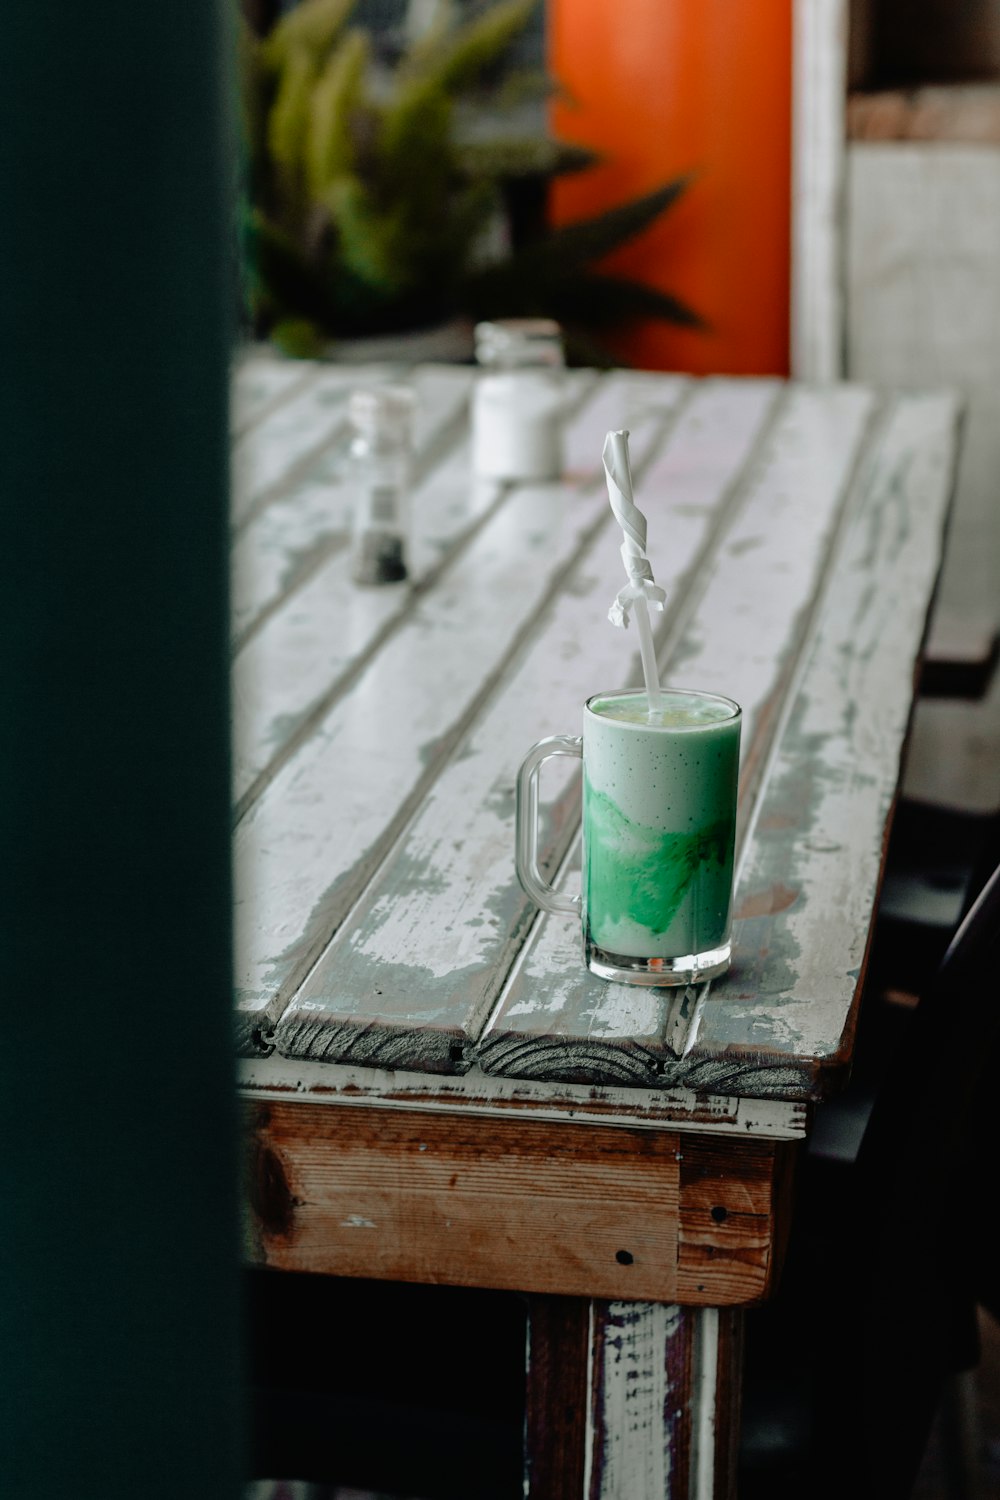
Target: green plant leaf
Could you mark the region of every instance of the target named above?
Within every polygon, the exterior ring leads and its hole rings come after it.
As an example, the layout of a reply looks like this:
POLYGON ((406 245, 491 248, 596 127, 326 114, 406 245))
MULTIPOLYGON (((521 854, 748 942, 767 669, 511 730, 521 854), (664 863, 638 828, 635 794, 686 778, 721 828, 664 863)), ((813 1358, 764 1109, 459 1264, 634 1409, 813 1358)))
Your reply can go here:
POLYGON ((473 85, 485 70, 499 59, 514 39, 525 27, 540 0, 500 0, 482 13, 443 35, 432 35, 415 43, 401 64, 404 73, 434 81, 442 89, 453 93, 473 85))
POLYGON ((324 352, 328 341, 314 322, 301 318, 283 318, 275 322, 270 329, 270 338, 280 351, 292 358, 313 359, 321 356, 324 352))
POLYGON ((296 48, 287 55, 281 72, 278 90, 268 121, 268 145, 273 161, 283 174, 291 190, 295 191, 300 187, 303 175, 305 142, 309 127, 312 98, 319 68, 315 55, 304 48, 296 48))
POLYGON ((339 253, 343 263, 359 280, 367 282, 384 294, 405 290, 413 281, 409 265, 412 250, 408 240, 408 222, 405 204, 396 204, 386 211, 380 210, 361 182, 351 176, 337 180, 327 199, 338 238, 339 253))
MULTIPOLYGON (((474 247, 489 224, 491 216, 501 211, 502 199, 500 192, 491 181, 472 181, 463 188, 452 192, 449 205, 451 257, 448 273, 457 289, 462 283, 464 270, 474 252, 474 247)), ((427 267, 432 274, 437 261, 437 248, 429 237, 424 252, 427 267)))
POLYGON ((596 273, 579 273, 565 278, 554 290, 561 317, 567 321, 585 321, 589 326, 608 328, 627 321, 642 318, 652 318, 691 328, 705 329, 709 326, 696 312, 671 293, 661 291, 643 282, 596 273))
POLYGON ((413 80, 383 109, 375 153, 377 190, 383 201, 402 199, 414 205, 431 201, 443 191, 454 169, 451 142, 452 102, 434 80, 413 80))
POLYGON ((334 43, 357 0, 303 0, 278 21, 264 42, 264 57, 268 65, 276 71, 283 69, 294 52, 304 51, 311 55, 317 68, 323 61, 327 53, 334 43))
POLYGON ((498 137, 488 140, 469 140, 455 144, 454 155, 456 166, 467 179, 510 179, 532 176, 552 176, 586 169, 598 160, 597 154, 586 148, 556 141, 545 135, 517 137, 498 137))
POLYGON ((413 46, 391 78, 375 73, 369 33, 344 29, 354 0, 305 0, 278 22, 267 40, 241 39, 241 76, 245 122, 244 182, 254 205, 246 236, 248 293, 259 326, 278 326, 285 344, 306 347, 312 336, 398 329, 463 309, 477 316, 544 315, 559 318, 576 342, 602 364, 611 359, 591 331, 644 315, 694 327, 702 320, 676 297, 638 283, 594 272, 592 265, 652 224, 686 190, 687 176, 590 220, 558 228, 510 258, 472 269, 503 242, 485 235, 508 182, 582 170, 600 158, 586 147, 552 140, 517 113, 517 98, 552 91, 551 82, 521 71, 500 88, 497 64, 540 0, 498 0, 460 26, 441 26, 413 46), (483 117, 481 84, 492 86, 490 122, 483 117))
POLYGON ((561 94, 559 83, 544 69, 520 68, 502 81, 494 96, 494 102, 497 108, 504 110, 516 108, 525 104, 551 99, 561 94))
POLYGON ((586 327, 565 322, 563 326, 563 339, 566 361, 571 366, 604 369, 609 369, 621 365, 623 361, 586 327))
POLYGON ((563 267, 536 260, 526 267, 526 256, 517 256, 467 277, 462 296, 475 318, 534 316, 550 317, 561 323, 591 329, 610 328, 633 319, 650 317, 693 328, 706 326, 698 314, 673 295, 630 279, 610 276, 573 267, 563 267))
POLYGON ((330 182, 350 170, 354 156, 350 124, 351 112, 360 106, 365 72, 370 58, 370 44, 367 32, 353 28, 345 34, 327 61, 313 88, 304 145, 306 180, 311 195, 319 200, 330 182))
POLYGON ((302 316, 322 326, 330 326, 334 311, 334 304, 322 281, 292 237, 257 210, 249 215, 245 225, 246 263, 251 277, 250 296, 253 312, 259 321, 269 322, 280 316, 302 316))
POLYGON ((685 174, 643 196, 612 209, 596 217, 565 225, 551 231, 544 240, 521 253, 523 260, 547 261, 563 267, 580 266, 600 259, 639 234, 671 207, 684 192, 692 179, 690 174, 685 174))

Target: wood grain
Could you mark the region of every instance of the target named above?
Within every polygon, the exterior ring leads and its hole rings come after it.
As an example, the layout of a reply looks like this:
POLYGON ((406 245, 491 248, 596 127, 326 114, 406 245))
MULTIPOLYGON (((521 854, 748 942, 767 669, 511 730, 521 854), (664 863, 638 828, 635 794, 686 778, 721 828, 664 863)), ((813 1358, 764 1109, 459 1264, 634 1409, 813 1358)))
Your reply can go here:
POLYGON ((415 540, 410 549, 410 579, 396 586, 361 590, 351 581, 349 542, 355 493, 341 452, 330 459, 331 474, 319 473, 294 489, 288 501, 270 506, 234 547, 235 585, 243 587, 235 618, 247 615, 233 665, 234 727, 234 798, 241 817, 315 722, 319 722, 373 651, 413 610, 419 596, 453 551, 480 525, 503 495, 496 484, 470 485, 468 443, 460 436, 468 389, 467 381, 428 391, 419 371, 412 380, 421 404, 424 446, 417 449, 417 461, 435 455, 428 474, 416 480, 411 499, 415 540))
POLYGON ((716 1366, 716 1383, 713 1420, 714 1433, 711 1483, 705 1475, 696 1500, 736 1500, 740 1438, 743 1356, 744 1314, 741 1308, 725 1308, 717 1311, 715 1333, 717 1341, 716 1366))
POLYGON ((838 1086, 851 1051, 855 1004, 912 699, 913 682, 941 550, 954 466, 958 403, 949 395, 897 397, 859 473, 849 523, 823 575, 810 630, 800 642, 798 671, 781 689, 775 734, 752 811, 736 888, 733 966, 728 976, 689 1000, 684 1027, 673 1025, 676 997, 655 1009, 656 992, 650 990, 646 1025, 637 1028, 637 1001, 574 971, 567 926, 540 922, 479 1049, 482 1067, 537 1076, 620 1077, 625 1067, 638 1082, 637 1059, 647 1059, 663 1082, 715 1093, 809 1098, 838 1086))
POLYGON ((940 558, 954 470, 959 402, 950 395, 898 397, 867 476, 862 507, 835 563, 813 651, 777 749, 738 883, 734 940, 738 960, 710 1015, 720 1023, 697 1038, 689 1053, 691 1065, 709 1089, 722 1080, 729 1065, 719 1044, 728 1034, 735 1052, 756 1069, 767 1030, 806 1090, 818 1095, 839 1083, 849 1062, 857 1000, 912 702, 912 689, 940 558), (757 914, 780 884, 796 891, 795 900, 774 902, 766 916, 757 914), (748 1028, 752 995, 768 1001, 748 1028), (809 1047, 787 1044, 796 1035, 809 1038, 809 1047))
MULTIPOLYGON (((867 442, 875 442, 870 393, 842 386, 836 395, 795 388, 746 479, 742 507, 708 559, 698 593, 678 639, 664 643, 668 679, 737 697, 744 709, 738 837, 744 834, 755 809, 791 694, 817 629, 837 535, 848 525, 861 499, 854 482, 867 442), (822 464, 808 459, 822 452, 822 464)), ((606 983, 582 969, 578 928, 566 919, 541 917, 520 952, 505 991, 481 1039, 477 1056, 485 1071, 541 1078, 560 1077, 647 1085, 685 1083, 697 1089, 710 1089, 689 1067, 688 1056, 701 1031, 715 1020, 728 983, 675 992, 606 983)), ((804 1030, 794 1039, 782 1018, 783 1052, 796 1041, 808 1051, 808 1016, 803 1014, 804 1030)), ((741 1059, 745 1092, 758 1093, 755 1065, 741 1059)), ((777 1088, 797 1082, 792 1072, 763 1082, 777 1088)), ((566 884, 576 883, 575 853, 566 884)))
POLYGON ((242 436, 249 428, 263 420, 264 416, 297 393, 316 376, 317 367, 314 363, 277 359, 267 348, 251 347, 240 351, 233 363, 231 395, 230 428, 234 437, 242 436))
POLYGON ((584 1494, 591 1327, 591 1303, 586 1297, 536 1296, 529 1297, 525 1439, 525 1500, 581 1500, 584 1494))
POLYGON ((767 1290, 766 1256, 759 1244, 773 1229, 775 1158, 773 1143, 740 1140, 730 1144, 728 1179, 712 1183, 711 1204, 697 1186, 700 1143, 689 1137, 682 1150, 677 1132, 397 1110, 355 1109, 298 1102, 247 1104, 249 1258, 275 1268, 384 1279, 484 1286, 534 1292, 723 1304, 752 1300, 767 1290), (703 1254, 695 1274, 679 1252, 679 1234, 698 1235, 703 1254))
POLYGON ((775 1234, 784 1235, 791 1208, 783 1191, 785 1180, 785 1153, 771 1142, 737 1152, 738 1178, 734 1176, 732 1145, 698 1137, 681 1145, 681 1181, 678 1238, 678 1301, 698 1304, 710 1283, 725 1294, 714 1297, 717 1304, 749 1304, 770 1294, 776 1280, 775 1234))
MULTIPOLYGON (((238 1035, 246 1052, 276 1046, 289 1057, 425 1075, 477 1070, 536 1083, 804 1102, 835 1085, 851 1048, 853 1008, 930 596, 938 564, 956 451, 956 402, 943 395, 878 399, 863 387, 790 387, 776 407, 774 382, 708 382, 691 388, 666 376, 603 379, 569 425, 582 456, 598 451, 602 428, 632 421, 637 474, 652 533, 666 538, 666 562, 653 561, 670 594, 657 645, 669 678, 737 696, 745 710, 733 970, 712 988, 671 993, 606 984, 584 973, 572 921, 534 920, 513 877, 511 786, 528 740, 569 728, 603 661, 609 676, 624 643, 598 621, 618 568, 600 474, 574 470, 562 484, 514 489, 498 498, 397 618, 377 625, 351 663, 315 668, 328 685, 312 696, 236 834, 238 1035)), ((563 860, 577 819, 577 786, 553 779, 545 848, 551 867, 563 860)), ((303 604, 308 674, 334 621, 307 584, 288 595, 303 604)), ((293 684, 294 650, 279 677, 293 684)), ((280 698, 263 693, 265 715, 280 698)), ((573 881, 571 851, 561 878, 573 881)))
POLYGON ((848 98, 846 118, 848 140, 883 143, 903 140, 993 146, 1000 142, 1000 92, 994 83, 921 87, 914 89, 856 93, 848 98))
MULTIPOLYGON (((267 452, 270 442, 278 449, 272 485, 273 499, 235 534, 232 552, 231 631, 237 658, 241 647, 310 579, 347 546, 353 509, 353 493, 346 467, 350 433, 345 406, 352 387, 346 387, 334 408, 343 418, 334 428, 332 438, 311 464, 303 466, 290 457, 288 474, 280 469, 281 444, 268 431, 279 419, 275 415, 253 433, 253 441, 267 452)), ((462 369, 417 368, 405 380, 414 392, 414 506, 419 520, 421 541, 427 530, 427 546, 437 556, 448 547, 449 533, 459 534, 463 525, 462 506, 454 516, 455 505, 425 517, 428 502, 425 487, 428 472, 437 468, 463 435, 472 374, 462 369)), ((368 386, 385 383, 385 373, 372 380, 359 371, 354 384, 368 386)), ((397 600, 408 598, 407 590, 392 589, 376 591, 397 600)))
MULTIPOLYGON (((469 494, 466 457, 448 413, 460 385, 443 380, 425 477, 417 587, 394 603, 364 603, 342 590, 343 551, 329 510, 344 395, 325 371, 254 387, 246 367, 240 451, 256 470, 235 502, 240 538, 269 556, 240 598, 248 608, 239 698, 250 745, 238 838, 240 1046, 287 1053, 245 1059, 248 1259, 263 1266, 331 1274, 515 1289, 533 1296, 538 1380, 528 1408, 531 1495, 631 1500, 731 1496, 738 1423, 740 1308, 769 1295, 779 1271, 790 1215, 794 1143, 807 1129, 807 1102, 834 1082, 852 1049, 853 1007, 954 469, 957 404, 945 395, 879 399, 862 387, 804 388, 631 376, 600 380, 571 423, 571 468, 563 484, 469 494), (629 425, 657 576, 670 590, 657 644, 670 679, 735 695, 746 708, 734 969, 722 984, 669 994, 589 981, 571 923, 533 922, 512 875, 511 784, 530 740, 567 730, 587 693, 627 677, 630 645, 600 623, 621 571, 596 462, 605 427, 629 425)), ((576 788, 554 778, 545 853, 570 881, 576 788)))
MULTIPOLYGON (((599 387, 589 424, 591 472, 568 483, 517 487, 479 530, 327 713, 313 723, 309 737, 270 782, 238 826, 235 834, 237 1021, 240 1046, 253 1047, 262 1022, 272 1023, 330 940, 405 825, 416 812, 516 651, 548 609, 555 589, 608 511, 595 469, 601 448, 592 435, 629 399, 636 377, 625 375, 599 387)), ((651 400, 637 431, 637 458, 659 438, 665 417, 686 386, 682 380, 639 383, 651 400)), ((447 1038, 443 1065, 454 1066, 447 1038)))
POLYGON ((690 1397, 694 1370, 696 1326, 699 1313, 678 1307, 615 1301, 594 1303, 591 1403, 588 1433, 587 1500, 658 1500, 689 1495, 691 1451, 695 1417, 690 1397))
POLYGON ((735 1500, 742 1342, 741 1310, 595 1301, 592 1305, 591 1407, 588 1435, 586 1500, 735 1500))
MULTIPOLYGON (((281 1019, 274 1038, 283 1053, 384 1066, 445 1069, 465 1064, 534 913, 513 872, 513 784, 529 739, 577 726, 585 697, 597 681, 613 682, 621 671, 623 639, 609 628, 594 627, 620 585, 621 567, 612 517, 601 494, 598 518, 607 518, 563 585, 544 625, 427 797, 421 811, 281 1019)), ((633 434, 634 471, 672 543, 658 578, 679 602, 697 585, 706 544, 733 480, 752 451, 773 406, 774 386, 721 382, 703 385, 679 415, 665 445, 645 466, 641 427, 633 434)), ((557 861, 578 825, 579 774, 554 778, 542 857, 549 866, 557 861)))
POLYGON ((639 1129, 668 1127, 681 1132, 733 1138, 765 1137, 770 1140, 801 1141, 807 1130, 808 1106, 798 1101, 768 1100, 698 1094, 682 1089, 584 1085, 555 1081, 522 1080, 483 1074, 475 1067, 460 1075, 424 1074, 285 1058, 273 1052, 269 1056, 239 1059, 239 1085, 248 1098, 263 1100, 295 1099, 360 1107, 409 1108, 439 1113, 459 1110, 473 1114, 629 1125, 639 1129))
MULTIPOLYGON (((343 367, 316 365, 311 378, 295 391, 292 398, 268 412, 235 441, 232 452, 233 487, 231 501, 231 520, 235 529, 247 524, 261 509, 309 471, 345 431, 347 397, 358 378, 343 367)), ((378 378, 387 378, 389 369, 370 372, 378 378)))

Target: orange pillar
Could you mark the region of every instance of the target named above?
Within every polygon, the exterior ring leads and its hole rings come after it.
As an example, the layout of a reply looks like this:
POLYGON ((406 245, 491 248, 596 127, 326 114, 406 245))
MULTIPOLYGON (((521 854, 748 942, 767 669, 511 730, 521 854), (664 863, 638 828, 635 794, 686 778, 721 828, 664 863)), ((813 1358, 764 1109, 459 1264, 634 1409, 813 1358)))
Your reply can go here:
POLYGON ((651 189, 684 172, 695 174, 683 198, 643 235, 610 257, 602 269, 639 279, 681 297, 710 327, 704 333, 650 320, 615 337, 615 353, 640 367, 707 372, 788 374, 789 361, 790 190, 792 66, 792 0, 549 0, 549 64, 570 98, 554 104, 553 125, 558 136, 596 148, 608 159, 598 167, 555 183, 551 213, 556 224, 587 217, 651 189))

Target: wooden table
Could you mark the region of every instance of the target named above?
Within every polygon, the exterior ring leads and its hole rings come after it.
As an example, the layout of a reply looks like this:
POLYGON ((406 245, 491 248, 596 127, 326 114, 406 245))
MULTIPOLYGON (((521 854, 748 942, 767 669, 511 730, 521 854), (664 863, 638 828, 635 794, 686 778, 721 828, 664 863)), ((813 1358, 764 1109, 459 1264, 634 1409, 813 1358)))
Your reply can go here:
MULTIPOLYGON (((433 366, 408 372, 419 398, 412 583, 363 591, 348 581, 349 488, 343 474, 347 395, 356 384, 400 372, 280 363, 254 353, 236 373, 234 589, 238 1030, 252 1167, 247 1253, 254 1264, 351 1276, 515 1289, 533 1295, 527 1450, 531 1496, 649 1497, 729 1494, 738 1424, 740 1310, 773 1289, 788 1217, 790 1156, 809 1128, 810 1103, 841 1084, 849 1067, 861 978, 955 467, 958 407, 949 393, 885 395, 859 386, 572 371, 565 376, 566 475, 559 484, 474 485, 467 452, 470 370, 433 366), (513 873, 513 785, 520 758, 536 738, 576 731, 589 693, 639 681, 635 644, 604 618, 623 574, 600 461, 605 431, 628 426, 638 502, 649 517, 650 559, 669 600, 657 628, 663 680, 733 696, 745 707, 733 967, 726 980, 684 992, 609 985, 585 973, 573 920, 537 916, 513 873)), ((579 779, 551 770, 544 858, 573 884, 579 810, 579 779)))

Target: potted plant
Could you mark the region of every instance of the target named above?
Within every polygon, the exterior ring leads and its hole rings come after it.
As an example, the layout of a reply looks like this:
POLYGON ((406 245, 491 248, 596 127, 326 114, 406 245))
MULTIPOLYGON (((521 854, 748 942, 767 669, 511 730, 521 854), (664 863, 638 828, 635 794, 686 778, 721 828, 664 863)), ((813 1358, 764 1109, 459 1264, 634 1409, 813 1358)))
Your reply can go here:
POLYGON ((593 154, 519 123, 531 77, 504 67, 505 54, 528 20, 537 0, 499 0, 463 22, 442 21, 389 56, 368 30, 349 24, 354 0, 304 0, 261 37, 244 24, 241 34, 241 91, 247 160, 244 229, 247 300, 254 331, 293 352, 312 354, 341 339, 409 331, 456 317, 546 316, 565 326, 571 351, 591 361, 609 362, 600 344, 600 329, 633 316, 655 316, 690 325, 700 320, 670 295, 600 272, 597 262, 668 209, 687 186, 683 177, 599 217, 519 241, 504 232, 504 207, 516 187, 591 165, 593 154))

